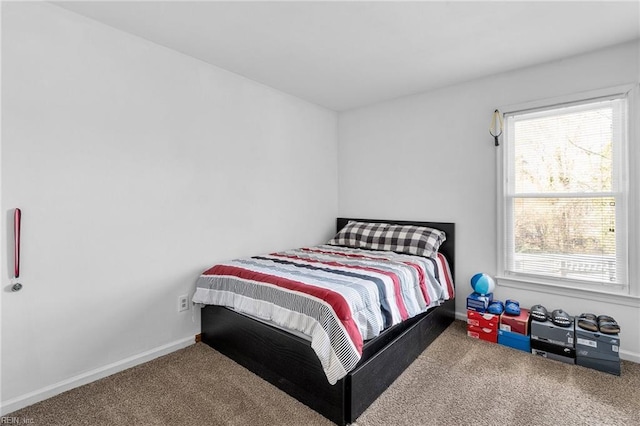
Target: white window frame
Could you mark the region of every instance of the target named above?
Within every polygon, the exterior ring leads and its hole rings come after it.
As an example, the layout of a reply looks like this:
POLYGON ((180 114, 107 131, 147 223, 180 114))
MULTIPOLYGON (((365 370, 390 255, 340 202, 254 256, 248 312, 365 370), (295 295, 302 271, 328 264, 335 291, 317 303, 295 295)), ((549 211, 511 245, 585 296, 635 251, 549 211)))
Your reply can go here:
POLYGON ((638 84, 636 83, 548 99, 544 99, 515 105, 504 106, 500 108, 503 114, 510 114, 539 109, 549 109, 565 105, 613 97, 627 97, 627 137, 624 149, 626 169, 627 174, 620 176, 622 180, 621 184, 627 190, 626 205, 620 207, 625 209, 627 236, 626 246, 627 260, 627 285, 622 288, 607 287, 597 284, 591 285, 580 282, 565 281, 506 272, 507 258, 505 239, 507 232, 507 203, 505 179, 508 160, 508 150, 505 139, 497 149, 497 249, 497 285, 529 290, 543 291, 553 294, 579 297, 596 300, 608 301, 636 306, 640 306, 640 286, 638 282, 638 263, 640 263, 638 247, 640 240, 640 227, 638 223, 640 208, 640 145, 638 129, 640 125, 640 112, 638 91, 638 84))

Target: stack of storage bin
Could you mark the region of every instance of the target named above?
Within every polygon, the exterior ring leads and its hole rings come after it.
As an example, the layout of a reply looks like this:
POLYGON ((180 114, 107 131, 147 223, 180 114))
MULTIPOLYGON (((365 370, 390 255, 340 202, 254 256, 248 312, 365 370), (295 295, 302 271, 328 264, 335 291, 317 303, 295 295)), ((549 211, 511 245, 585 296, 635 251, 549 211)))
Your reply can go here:
POLYGON ((467 335, 473 338, 479 339, 494 343, 497 343, 497 333, 499 325, 499 315, 487 313, 487 309, 489 305, 493 300, 493 293, 489 293, 485 295, 474 292, 467 297, 467 335))
POLYGON ((500 328, 498 331, 498 343, 509 347, 527 352, 530 352, 531 347, 530 342, 529 331, 530 313, 528 309, 521 309, 520 315, 516 316, 510 315, 503 313, 500 318, 500 328))
POLYGON ((530 324, 531 334, 531 353, 566 363, 575 364, 576 360, 575 339, 575 335, 574 326, 566 327, 562 327, 554 324, 550 321, 542 322, 532 320, 530 324))
POLYGON ((620 366, 619 349, 620 341, 619 334, 607 334, 585 330, 578 326, 578 319, 576 316, 575 320, 576 354, 576 363, 579 365, 605 372, 610 374, 619 375, 621 371, 620 366))

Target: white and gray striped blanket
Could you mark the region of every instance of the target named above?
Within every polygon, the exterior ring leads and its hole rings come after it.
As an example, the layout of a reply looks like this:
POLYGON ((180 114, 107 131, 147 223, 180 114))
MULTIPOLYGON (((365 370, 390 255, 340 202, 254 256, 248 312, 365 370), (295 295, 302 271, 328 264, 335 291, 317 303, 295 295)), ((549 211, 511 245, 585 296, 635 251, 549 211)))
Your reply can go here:
POLYGON ((334 384, 354 368, 360 359, 364 341, 376 337, 385 329, 440 304, 453 296, 454 288, 446 258, 439 253, 436 259, 390 252, 366 250, 327 245, 320 245, 230 261, 211 267, 199 277, 193 303, 221 305, 308 337, 320 361, 330 383, 334 384))

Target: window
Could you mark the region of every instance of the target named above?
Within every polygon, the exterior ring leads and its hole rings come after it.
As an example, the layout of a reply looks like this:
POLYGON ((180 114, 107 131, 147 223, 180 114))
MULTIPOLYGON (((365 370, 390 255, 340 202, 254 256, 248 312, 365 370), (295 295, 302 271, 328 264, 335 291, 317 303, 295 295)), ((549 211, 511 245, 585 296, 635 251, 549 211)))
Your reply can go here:
POLYGON ((627 97, 623 94, 540 108, 505 113, 504 164, 502 188, 502 250, 501 269, 505 277, 535 280, 548 283, 609 292, 624 292, 628 290, 628 265, 627 220, 628 212, 627 97))

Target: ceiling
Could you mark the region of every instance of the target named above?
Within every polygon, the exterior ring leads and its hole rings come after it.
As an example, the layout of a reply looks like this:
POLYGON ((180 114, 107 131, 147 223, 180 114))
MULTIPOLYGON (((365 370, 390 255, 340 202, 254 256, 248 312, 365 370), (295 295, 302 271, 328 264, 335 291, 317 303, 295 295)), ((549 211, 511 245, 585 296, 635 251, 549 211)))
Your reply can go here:
POLYGON ((640 1, 572 1, 471 1, 374 2, 358 1, 275 2, 213 1, 119 1, 53 2, 58 5, 114 27, 330 109, 340 111, 520 68, 559 59, 640 38, 640 1))

